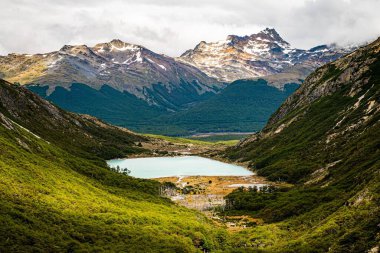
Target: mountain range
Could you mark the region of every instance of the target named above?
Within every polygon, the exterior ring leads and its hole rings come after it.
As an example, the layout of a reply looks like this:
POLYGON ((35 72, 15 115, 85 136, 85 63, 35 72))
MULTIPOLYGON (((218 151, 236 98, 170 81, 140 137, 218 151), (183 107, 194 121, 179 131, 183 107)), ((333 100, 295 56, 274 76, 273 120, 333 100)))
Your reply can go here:
MULTIPOLYGON (((215 119, 205 123, 208 127, 185 127, 178 119, 190 109, 197 111, 197 117, 202 115, 202 110, 215 111, 219 107, 230 106, 224 102, 224 89, 229 86, 229 82, 240 79, 253 79, 264 78, 268 86, 274 86, 279 92, 268 87, 266 97, 277 97, 276 93, 282 93, 286 84, 299 84, 312 70, 353 50, 353 47, 345 48, 323 45, 308 50, 294 49, 273 29, 268 28, 258 33, 241 37, 234 35, 228 36, 227 40, 213 43, 202 42, 193 50, 189 50, 179 57, 175 58, 156 53, 142 46, 130 44, 119 40, 113 40, 107 43, 101 43, 91 47, 84 45, 73 46, 67 45, 55 52, 31 55, 25 54, 10 54, 6 56, 0 56, 0 76, 9 82, 25 85, 31 90, 65 109, 75 112, 93 115, 113 124, 129 127, 137 131, 147 131, 153 133, 176 134, 187 135, 195 132, 243 130, 243 128, 233 124, 234 120, 226 125, 215 119), (206 102, 213 97, 220 102, 206 102)), ((253 103, 247 103, 236 108, 232 115, 223 115, 222 121, 227 117, 257 112, 259 119, 245 126, 256 131, 262 127, 274 109, 268 110, 268 99, 259 100, 253 103), (260 113, 266 111, 265 115, 260 113)), ((194 120, 193 125, 199 124, 190 111, 186 121, 194 120)), ((205 111, 203 119, 211 119, 205 111)), ((278 106, 286 97, 281 96, 282 100, 274 104, 278 106)))
POLYGON ((223 82, 231 82, 240 79, 248 79, 258 77, 271 75, 283 72, 288 68, 297 65, 303 65, 307 66, 312 70, 324 64, 332 61, 347 53, 351 52, 355 47, 339 47, 335 44, 327 45, 320 45, 307 50, 294 48, 279 35, 275 29, 266 28, 261 32, 247 36, 229 35, 225 40, 208 43, 204 41, 200 42, 194 49, 187 51, 178 58, 181 62, 185 62, 197 67, 208 75, 217 79, 223 82))
POLYGON ((158 106, 167 102, 163 95, 152 92, 156 89, 163 89, 166 93, 175 92, 193 92, 200 96, 208 92, 215 92, 220 85, 217 81, 209 77, 195 67, 175 61, 173 58, 155 53, 141 46, 126 43, 119 40, 113 40, 108 43, 101 43, 91 47, 84 45, 71 46, 66 44, 59 51, 43 54, 30 55, 24 54, 10 54, 5 57, 0 57, 0 62, 2 78, 14 82, 31 85, 36 84, 49 87, 46 92, 47 96, 51 95, 58 86, 69 90, 73 83, 81 83, 98 90, 105 84, 121 92, 125 91, 145 101, 149 104, 158 106))

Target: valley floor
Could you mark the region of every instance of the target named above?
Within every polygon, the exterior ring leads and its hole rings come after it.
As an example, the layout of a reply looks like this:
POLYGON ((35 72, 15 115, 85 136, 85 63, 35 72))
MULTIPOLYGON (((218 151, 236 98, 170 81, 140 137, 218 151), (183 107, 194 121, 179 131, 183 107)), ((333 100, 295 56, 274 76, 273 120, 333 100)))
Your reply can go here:
POLYGON ((240 231, 246 228, 248 228, 247 223, 252 222, 259 224, 264 222, 246 215, 231 215, 227 216, 223 215, 221 218, 220 211, 224 210, 226 206, 225 196, 240 187, 255 187, 260 188, 264 186, 271 185, 286 187, 290 187, 291 185, 282 183, 281 185, 278 183, 268 181, 266 178, 254 175, 249 176, 197 176, 175 177, 165 177, 153 179, 162 183, 169 182, 174 183, 178 189, 167 194, 170 199, 177 204, 191 209, 195 209, 204 213, 208 217, 220 225, 225 226, 232 232, 240 231), (189 188, 194 191, 184 194, 183 190, 189 188))
POLYGON ((191 194, 172 193, 170 197, 173 201, 187 207, 203 211, 211 208, 224 206, 225 202, 222 198, 230 193, 235 189, 241 186, 246 187, 260 187, 270 183, 265 178, 256 176, 197 176, 175 177, 165 177, 153 179, 162 183, 167 182, 173 182, 180 189, 187 187, 192 187, 195 192, 191 194))
MULTIPOLYGON (((279 185, 279 183, 268 181, 266 178, 255 175, 249 176, 206 176, 164 177, 152 179, 161 183, 165 183, 169 182, 174 184, 178 189, 163 194, 177 204, 184 207, 200 211, 219 225, 225 227, 234 232, 247 228, 246 223, 254 218, 244 215, 240 215, 224 217, 220 217, 219 211, 224 210, 226 203, 224 197, 239 187, 261 187, 265 185, 279 185), (189 188, 191 192, 184 193, 189 188)), ((216 143, 204 141, 181 138, 152 135, 148 135, 150 140, 140 143, 142 147, 151 151, 151 153, 136 154, 130 157, 154 157, 171 156, 196 155, 231 163, 221 157, 215 155, 230 146, 230 142, 220 142, 216 143)), ((283 188, 291 185, 285 184, 280 184, 283 188)), ((246 167, 246 164, 238 164, 238 165, 246 167)))

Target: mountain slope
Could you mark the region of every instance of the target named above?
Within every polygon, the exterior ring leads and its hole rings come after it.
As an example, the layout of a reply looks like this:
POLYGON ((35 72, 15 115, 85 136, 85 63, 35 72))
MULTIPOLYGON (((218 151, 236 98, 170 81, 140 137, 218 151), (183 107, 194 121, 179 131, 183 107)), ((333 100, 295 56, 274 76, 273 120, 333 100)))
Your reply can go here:
MULTIPOLYGON (((234 82, 216 94, 200 96, 202 100, 189 105, 179 110, 182 106, 177 101, 193 101, 197 99, 192 97, 192 91, 182 93, 189 94, 185 97, 173 91, 170 95, 172 99, 171 104, 176 105, 173 112, 169 112, 165 109, 149 105, 142 100, 128 93, 118 91, 107 85, 97 90, 82 84, 72 84, 70 91, 58 86, 51 95, 46 97, 46 91, 49 87, 33 86, 28 86, 28 89, 53 102, 66 110, 81 113, 89 114, 116 125, 123 126, 138 132, 172 135, 189 135, 193 133, 212 132, 227 132, 258 131, 263 127, 270 116, 279 106, 302 82, 305 74, 301 71, 290 69, 288 73, 283 73, 265 77, 265 81, 255 80, 246 80, 234 82), (273 87, 275 82, 280 89, 273 87)), ((152 93, 161 94, 162 89, 155 89, 152 93)))
MULTIPOLYGON (((45 94, 48 96, 53 93, 56 87, 63 87, 70 90, 72 83, 82 83, 98 90, 105 84, 121 92, 128 92, 152 105, 164 106, 172 106, 169 93, 174 91, 182 92, 183 86, 191 88, 194 96, 217 91, 222 85, 214 79, 209 77, 195 67, 175 61, 173 58, 155 53, 141 46, 126 43, 119 40, 112 40, 111 42, 98 44, 93 47, 82 45, 73 46, 69 45, 62 47, 59 51, 43 54, 28 55, 22 54, 12 54, 0 57, 0 77, 9 81, 24 84, 34 84, 49 87, 45 94), (150 92, 156 85, 167 94, 158 94, 150 92)), ((184 105, 189 101, 183 101, 184 105)))
POLYGON ((234 35, 230 35, 223 41, 207 43, 203 41, 198 44, 193 50, 188 50, 178 58, 179 61, 189 63, 203 71, 210 76, 214 77, 221 81, 230 82, 240 79, 246 79, 264 76, 282 72, 289 67, 296 65, 302 65, 306 66, 312 70, 319 66, 332 61, 347 53, 351 52, 354 48, 340 48, 334 45, 322 45, 306 50, 292 48, 290 44, 281 38, 279 34, 273 29, 266 28, 266 29, 256 34, 241 37, 234 35))
POLYGON ((167 133, 168 126, 172 126, 170 134, 175 135, 189 135, 194 133, 211 132, 246 132, 259 131, 264 126, 272 113, 280 106, 283 101, 300 86, 297 84, 288 84, 281 90, 267 84, 265 80, 261 79, 256 81, 252 80, 242 80, 236 81, 229 85, 219 93, 205 101, 195 105, 189 109, 158 117, 157 120, 153 120, 149 127, 139 130, 146 132, 158 132, 167 133))
POLYGON ((87 115, 79 115, 63 111, 63 110, 44 100, 32 92, 23 87, 18 87, 0 79, 0 112, 3 116, 24 127, 47 141, 51 142, 59 140, 59 146, 66 149, 68 145, 71 149, 75 148, 79 150, 93 153, 101 157, 106 158, 125 155, 135 152, 142 152, 135 144, 135 142, 140 142, 146 139, 127 130, 105 124, 98 120, 87 115))
MULTIPOLYGON (((272 180, 286 181, 296 185, 290 189, 264 195, 246 191, 236 192, 228 197, 234 209, 253 213, 269 222, 278 222, 269 227, 251 231, 260 233, 275 226, 278 231, 267 240, 267 244, 258 246, 281 252, 367 252, 379 244, 380 190, 380 152, 379 148, 380 128, 380 38, 374 42, 334 62, 321 67, 308 77, 302 85, 274 114, 265 128, 259 133, 244 140, 226 153, 229 158, 241 161, 248 161, 252 169, 272 180), (260 199, 260 206, 253 204, 260 199), (269 245, 276 240, 276 245, 269 245)), ((246 235, 240 242, 250 239, 246 235)))
POLYGON ((198 213, 176 206, 166 199, 158 197, 159 183, 151 180, 136 179, 110 170, 102 157, 141 151, 134 147, 134 141, 139 141, 144 139, 126 130, 107 125, 93 118, 65 112, 45 101, 24 88, 0 81, 0 252, 144 252, 195 252, 222 248, 226 235, 198 213))
POLYGON ((28 89, 66 110, 74 112, 88 114, 94 116, 112 124, 127 127, 131 129, 135 129, 137 125, 151 121, 151 119, 159 116, 163 114, 168 113, 166 109, 151 106, 144 101, 126 92, 121 92, 107 85, 102 86, 99 90, 90 87, 84 84, 73 83, 69 90, 58 86, 51 95, 46 96, 47 86, 27 86, 28 89))

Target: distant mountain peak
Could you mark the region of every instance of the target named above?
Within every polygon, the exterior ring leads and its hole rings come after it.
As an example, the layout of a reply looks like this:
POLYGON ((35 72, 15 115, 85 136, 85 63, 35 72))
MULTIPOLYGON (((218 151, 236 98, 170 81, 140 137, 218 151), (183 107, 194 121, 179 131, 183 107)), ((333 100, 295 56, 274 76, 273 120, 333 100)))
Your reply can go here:
POLYGON ((278 37, 280 36, 277 31, 273 28, 266 28, 260 32, 259 33, 267 34, 268 35, 274 37, 278 37))
POLYGON ((292 66, 299 64, 307 63, 314 68, 318 67, 354 50, 356 48, 342 48, 332 45, 324 45, 315 47, 309 50, 305 50, 294 48, 286 41, 284 40, 274 28, 267 28, 255 34, 243 36, 233 35, 228 35, 225 41, 212 42, 208 42, 201 41, 194 49, 188 50, 180 56, 179 60, 190 64, 200 69, 210 76, 224 82, 231 82, 240 79, 247 79, 279 73, 292 66))
POLYGON ((75 49, 91 49, 88 46, 83 44, 84 45, 65 45, 59 50, 61 51, 65 51, 75 49))
POLYGON ((124 52, 122 51, 131 52, 138 51, 144 49, 144 47, 137 45, 125 42, 119 39, 114 39, 109 42, 96 44, 93 48, 97 53, 112 52, 124 52))
POLYGON ((251 34, 250 39, 252 39, 264 41, 276 43, 281 46, 284 47, 290 47, 290 44, 281 37, 277 31, 273 28, 267 28, 255 34, 251 34))
POLYGON ((74 49, 87 49, 89 48, 85 45, 65 45, 58 51, 65 52, 72 51, 74 49))
POLYGON ((111 44, 125 44, 125 42, 119 39, 114 39, 109 42, 111 44))
POLYGON ((90 55, 94 56, 95 55, 91 48, 90 48, 86 45, 65 45, 58 51, 62 56, 62 54, 66 54, 74 56, 81 55, 85 55, 90 56, 90 55))
POLYGON ((122 51, 128 49, 133 49, 142 48, 141 46, 125 42, 119 39, 114 39, 108 43, 113 46, 113 47, 122 51))

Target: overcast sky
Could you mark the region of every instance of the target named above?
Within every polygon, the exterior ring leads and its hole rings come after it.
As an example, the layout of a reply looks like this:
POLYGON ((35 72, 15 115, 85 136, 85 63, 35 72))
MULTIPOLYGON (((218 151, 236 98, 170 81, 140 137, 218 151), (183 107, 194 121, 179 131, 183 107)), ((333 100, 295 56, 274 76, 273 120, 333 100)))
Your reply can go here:
POLYGON ((309 48, 319 44, 337 42, 341 44, 358 43, 374 39, 380 35, 380 0, 238 0, 229 1, 221 0, 68 0, 0 0, 0 54, 4 55, 12 52, 21 53, 43 53, 57 50, 66 44, 84 44, 92 46, 100 42, 106 42, 116 38, 128 42, 142 45, 156 52, 176 57, 186 50, 193 47, 200 41, 215 41, 225 39, 228 34, 245 35, 255 33, 266 27, 275 28, 283 38, 295 47, 302 48, 309 48))

